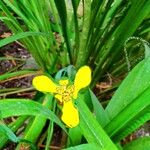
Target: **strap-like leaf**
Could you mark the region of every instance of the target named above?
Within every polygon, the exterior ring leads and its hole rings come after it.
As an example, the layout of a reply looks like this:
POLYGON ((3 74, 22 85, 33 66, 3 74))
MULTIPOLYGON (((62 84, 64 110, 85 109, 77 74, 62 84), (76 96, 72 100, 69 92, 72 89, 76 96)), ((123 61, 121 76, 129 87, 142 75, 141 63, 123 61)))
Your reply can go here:
POLYGON ((122 83, 121 85, 111 100, 106 109, 106 113, 107 112, 110 119, 109 123, 105 126, 105 128, 106 132, 116 140, 118 141, 126 135, 130 133, 134 130, 138 128, 140 126, 145 122, 150 119, 149 111, 150 105, 150 100, 149 102, 150 96, 150 75, 149 77, 150 71, 149 67, 150 65, 150 58, 147 58, 140 63, 131 71, 127 77, 122 83))
POLYGON ((10 129, 4 124, 0 124, 0 135, 4 135, 3 134, 7 136, 8 139, 16 143, 20 140, 16 137, 16 135, 10 130, 12 129, 10 129))
POLYGON ((117 150, 117 148, 114 143, 110 140, 109 136, 108 136, 100 125, 95 118, 86 105, 84 101, 84 98, 82 96, 78 96, 80 97, 76 100, 77 102, 77 106, 80 113, 80 126, 83 133, 83 134, 88 142, 93 143, 97 143, 99 146, 99 148, 107 150, 114 149, 112 150, 117 150))
POLYGON ((123 150, 149 150, 150 148, 150 137, 145 137, 141 138, 140 138, 136 140, 135 140, 128 144, 124 146, 123 150))
POLYGON ((32 101, 28 99, 4 99, 0 101, 0 118, 6 118, 12 116, 29 115, 34 115, 32 116, 40 115, 49 119, 50 120, 51 120, 56 123, 66 131, 65 127, 64 126, 61 122, 59 118, 50 110, 39 103, 34 101, 32 101))
POLYGON ((64 149, 62 150, 86 150, 88 149, 91 150, 89 149, 94 150, 101 150, 97 144, 83 144, 81 145, 72 147, 64 149))

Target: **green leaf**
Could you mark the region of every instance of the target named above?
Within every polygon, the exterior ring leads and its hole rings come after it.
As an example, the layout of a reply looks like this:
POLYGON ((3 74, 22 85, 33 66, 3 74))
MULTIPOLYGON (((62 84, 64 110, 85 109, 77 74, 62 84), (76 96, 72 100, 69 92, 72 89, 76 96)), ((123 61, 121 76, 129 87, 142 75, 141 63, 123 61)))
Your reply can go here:
POLYGON ((79 4, 80 0, 71 0, 72 2, 73 11, 74 13, 73 12, 74 21, 75 35, 75 39, 77 50, 79 47, 79 40, 80 42, 79 29, 78 20, 77 11, 79 4))
MULTIPOLYGON (((52 140, 54 131, 54 122, 50 121, 52 122, 49 122, 48 133, 47 132, 48 136, 47 134, 46 145, 45 150, 49 150, 49 146, 52 140)), ((56 110, 56 106, 57 102, 55 100, 53 103, 53 106, 51 106, 54 113, 56 110)))
POLYGON ((113 140, 113 141, 118 142, 126 136, 138 128, 142 125, 147 121, 150 120, 150 100, 149 102, 150 97, 149 92, 150 94, 150 88, 147 89, 147 90, 142 93, 144 94, 142 94, 129 105, 125 108, 115 117, 111 120, 109 124, 106 125, 104 129, 105 129, 108 134, 110 135, 113 140))
POLYGON ((80 123, 81 131, 82 131, 84 136, 89 143, 97 143, 99 146, 99 148, 107 150, 114 149, 112 150, 117 150, 117 148, 113 142, 111 140, 97 121, 93 115, 88 108, 83 100, 84 100, 84 97, 81 97, 84 95, 79 95, 79 97, 76 101, 77 106, 80 114, 80 123))
POLYGON ((102 127, 108 122, 109 122, 109 119, 104 109, 99 101, 95 95, 91 90, 89 90, 91 98, 93 105, 95 115, 97 120, 100 124, 102 127))
POLYGON ((118 141, 142 125, 142 124, 150 119, 150 110, 149 112, 150 104, 150 100, 149 102, 150 97, 149 92, 150 94, 150 75, 149 77, 150 71, 150 67, 149 69, 150 63, 150 57, 148 58, 147 58, 141 62, 133 69, 122 83, 110 101, 106 109, 106 113, 107 112, 110 119, 108 123, 105 127, 106 132, 116 141, 118 141))
POLYGON ((78 68, 82 66, 83 65, 85 65, 86 59, 85 61, 87 54, 86 56, 87 51, 87 47, 88 35, 90 28, 90 24, 91 8, 91 0, 86 0, 86 1, 83 6, 84 15, 83 19, 82 32, 80 32, 80 41, 78 53, 77 57, 76 66, 78 68))
POLYGON ((3 136, 1 135, 5 135, 9 138, 8 139, 16 143, 19 142, 18 136, 17 138, 16 135, 12 132, 10 128, 9 128, 4 124, 0 124, 0 135, 3 136))
POLYGON ((35 71, 31 70, 22 70, 20 71, 8 73, 6 73, 2 75, 0 75, 0 81, 5 80, 9 78, 23 75, 28 74, 35 74, 35 71))
POLYGON ((49 35, 45 33, 35 32, 21 32, 23 33, 18 33, 16 34, 1 40, 0 41, 0 47, 4 46, 17 40, 30 36, 42 36, 40 35, 44 36, 48 36, 49 35))
MULTIPOLYGON (((106 31, 106 36, 104 33, 104 39, 106 40, 100 40, 102 41, 100 45, 99 43, 99 47, 98 46, 98 44, 96 45, 99 49, 98 48, 99 53, 98 58, 100 58, 97 65, 93 75, 93 80, 92 87, 107 71, 108 73, 108 69, 112 67, 112 64, 118 60, 119 56, 122 52, 123 46, 126 40, 134 34, 134 33, 145 18, 150 12, 149 5, 150 5, 150 1, 146 0, 140 1, 142 0, 132 0, 123 7, 122 8, 123 9, 127 9, 124 14, 126 15, 121 16, 120 20, 114 24, 113 21, 113 19, 107 29, 111 26, 115 26, 115 28, 112 27, 113 30, 112 31, 107 33, 107 30, 106 31), (130 21, 134 19, 134 23, 130 21)), ((112 4, 112 8, 113 6, 115 5, 113 4, 118 2, 116 1, 112 4)), ((122 7, 117 7, 117 9, 122 9, 120 8, 122 7)))
POLYGON ((144 137, 140 138, 131 142, 123 147, 123 150, 149 150, 150 148, 150 137, 144 137))
POLYGON ((67 147, 72 146, 73 146, 77 145, 81 143, 82 136, 83 136, 79 126, 78 126, 74 128, 70 128, 68 134, 68 136, 67 147))
POLYGON ((89 149, 94 150, 100 150, 99 146, 95 144, 89 143, 91 144, 84 144, 77 146, 72 147, 64 149, 62 150, 86 150, 88 149, 91 150, 89 149))
MULTIPOLYGON (((26 132, 24 132, 24 134, 23 139, 27 141, 30 141, 32 143, 36 143, 37 140, 40 135, 41 134, 44 127, 46 123, 47 119, 45 116, 37 115, 36 116, 33 121, 29 127, 28 130, 26 127, 26 132)), ((46 108, 51 108, 52 103, 53 99, 53 96, 49 94, 46 94, 44 98, 43 105, 46 108)), ((17 146, 16 150, 20 150, 21 149, 21 145, 20 142, 17 146)))
POLYGON ((143 42, 143 44, 145 48, 145 58, 150 57, 150 46, 146 43, 143 42))
POLYGON ((6 118, 12 116, 28 115, 32 115, 35 116, 40 115, 49 119, 53 121, 57 124, 63 129, 67 132, 64 126, 58 117, 50 110, 39 103, 32 101, 28 99, 4 99, 0 101, 0 118, 6 118))
MULTIPOLYGON (((37 115, 34 120, 28 131, 25 133, 24 138, 25 139, 31 142, 35 143, 39 136, 42 131, 42 130, 46 123, 47 118, 43 117, 45 116, 37 115)), ((47 94, 44 99, 43 106, 46 108, 50 108, 52 104, 53 98, 53 96, 49 94, 47 94)))
POLYGON ((71 47, 71 43, 69 38, 68 29, 67 20, 68 22, 67 18, 67 14, 66 5, 64 0, 58 1, 60 0, 54 0, 55 2, 55 4, 57 8, 61 22, 62 26, 63 35, 66 43, 67 49, 71 63, 72 63, 73 59, 73 52, 71 47))
POLYGON ((118 114, 129 104, 135 99, 139 97, 146 89, 150 87, 150 67, 149 69, 150 63, 150 57, 141 62, 133 69, 122 83, 119 88, 115 93, 110 102, 106 108, 106 112, 107 112, 110 119, 110 120, 112 119, 118 114))
MULTIPOLYGON (((26 116, 22 116, 20 117, 17 119, 15 119, 17 120, 13 122, 8 125, 8 127, 9 127, 11 131, 15 133, 22 125, 24 122, 28 117, 26 116)), ((0 132, 1 133, 0 136, 0 149, 2 149, 7 142, 9 138, 8 137, 6 134, 7 133, 4 133, 0 132)))

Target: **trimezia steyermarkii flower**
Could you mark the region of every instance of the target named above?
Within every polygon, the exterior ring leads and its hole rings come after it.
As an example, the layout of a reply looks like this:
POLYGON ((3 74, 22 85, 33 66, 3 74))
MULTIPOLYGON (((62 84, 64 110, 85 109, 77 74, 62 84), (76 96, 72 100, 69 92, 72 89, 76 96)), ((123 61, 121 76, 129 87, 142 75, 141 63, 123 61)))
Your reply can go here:
POLYGON ((61 81, 60 79, 58 84, 54 82, 48 77, 44 75, 42 75, 38 76, 33 79, 33 86, 39 91, 43 92, 47 92, 52 93, 57 100, 62 104, 62 114, 61 118, 64 123, 69 127, 71 128, 77 126, 79 123, 79 116, 78 111, 75 107, 73 101, 73 100, 77 98, 78 93, 81 89, 86 87, 90 84, 91 80, 91 69, 87 66, 82 66, 78 71, 75 76, 74 85, 73 83, 72 85, 68 79, 62 79, 61 81))

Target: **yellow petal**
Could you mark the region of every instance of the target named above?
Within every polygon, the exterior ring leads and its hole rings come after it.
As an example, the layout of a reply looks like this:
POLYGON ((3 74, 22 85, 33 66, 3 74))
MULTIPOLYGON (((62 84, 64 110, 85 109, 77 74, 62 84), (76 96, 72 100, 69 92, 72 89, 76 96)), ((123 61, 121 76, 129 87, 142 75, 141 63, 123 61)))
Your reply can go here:
POLYGON ((62 99, 62 95, 58 94, 56 94, 55 97, 57 99, 62 103, 63 102, 62 99))
POLYGON ((69 127, 72 128, 78 125, 79 123, 79 115, 78 111, 74 106, 72 102, 73 101, 67 101, 69 102, 65 102, 62 109, 62 114, 61 118, 64 123, 69 127))
POLYGON ((33 85, 38 91, 45 92, 55 93, 56 91, 57 85, 49 78, 46 76, 42 75, 40 76, 34 77, 32 83, 33 85))
POLYGON ((77 95, 80 89, 87 87, 90 83, 91 81, 91 70, 88 66, 84 66, 80 68, 76 74, 74 84, 75 88, 74 95, 75 100, 77 97, 77 95))
POLYGON ((66 79, 64 80, 60 80, 59 83, 61 85, 68 85, 69 81, 70 80, 66 79))

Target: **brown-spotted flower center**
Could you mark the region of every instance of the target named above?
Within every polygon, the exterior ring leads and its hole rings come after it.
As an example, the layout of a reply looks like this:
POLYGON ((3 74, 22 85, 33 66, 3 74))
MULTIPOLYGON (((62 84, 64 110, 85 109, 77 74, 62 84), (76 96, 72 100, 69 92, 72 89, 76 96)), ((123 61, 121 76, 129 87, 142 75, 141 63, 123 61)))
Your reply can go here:
POLYGON ((57 86, 56 91, 57 94, 54 96, 61 102, 59 103, 64 103, 69 101, 72 100, 75 87, 74 89, 74 85, 69 85, 69 80, 60 80, 59 82, 59 86, 57 86))
POLYGON ((91 71, 89 67, 88 66, 84 66, 80 68, 76 74, 75 78, 74 83, 73 85, 69 84, 69 80, 61 80, 60 79, 59 84, 54 83, 53 80, 52 80, 46 76, 43 75, 35 77, 33 80, 33 86, 38 90, 42 92, 47 92, 52 93, 55 97, 62 105, 62 114, 61 118, 64 123, 69 127, 74 127, 78 125, 79 123, 79 116, 78 111, 74 105, 73 100, 77 98, 78 93, 82 88, 86 87, 90 84, 91 80, 91 71))

